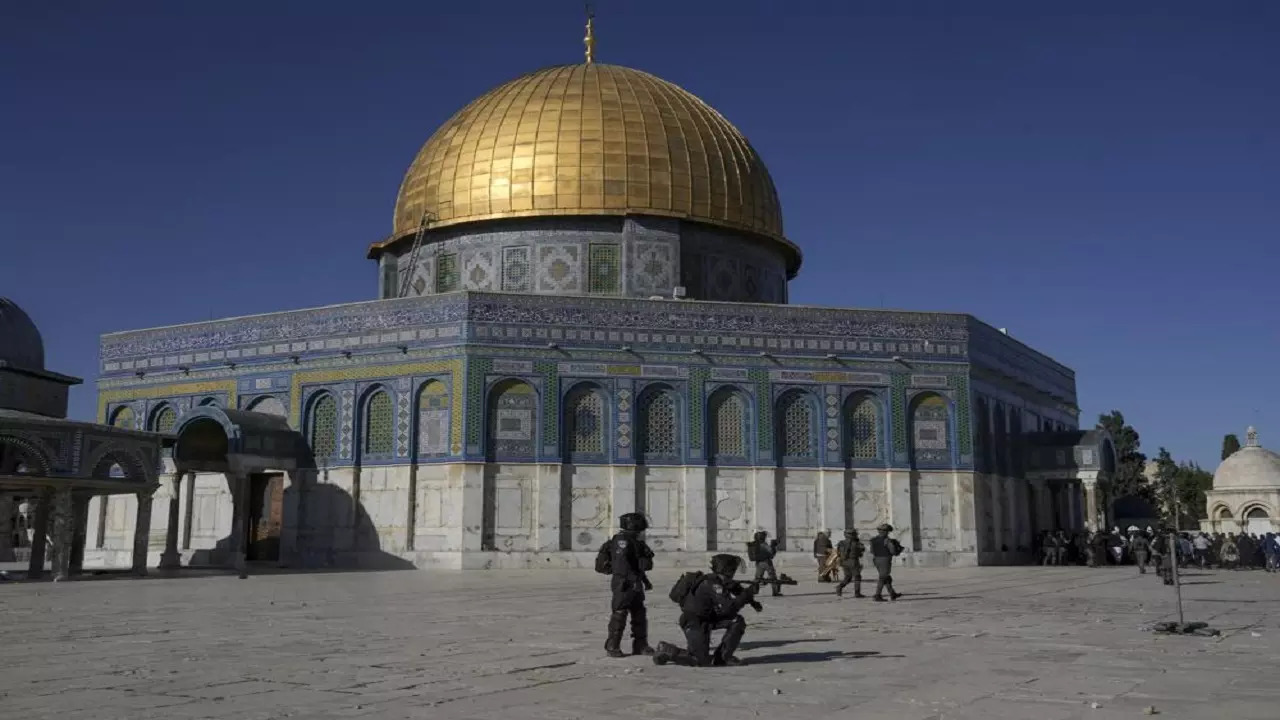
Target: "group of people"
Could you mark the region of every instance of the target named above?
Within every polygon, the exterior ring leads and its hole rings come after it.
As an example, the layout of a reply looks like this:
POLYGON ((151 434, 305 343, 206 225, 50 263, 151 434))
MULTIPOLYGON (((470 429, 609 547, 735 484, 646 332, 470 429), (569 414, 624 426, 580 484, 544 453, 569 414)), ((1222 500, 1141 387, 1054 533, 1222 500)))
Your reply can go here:
MULTIPOLYGON (((596 571, 611 576, 611 608, 605 650, 610 657, 626 657, 621 645, 629 618, 631 629, 631 655, 651 655, 656 664, 672 663, 693 666, 730 666, 742 664, 735 653, 747 627, 741 613, 748 605, 758 612, 764 608, 755 598, 762 585, 771 585, 773 596, 781 596, 781 585, 796 582, 777 572, 773 562, 778 550, 778 540, 769 540, 767 532, 757 531, 747 546, 747 559, 755 564, 755 581, 744 584, 735 578, 744 565, 740 556, 721 553, 711 557, 710 573, 685 572, 670 590, 669 597, 681 607, 679 621, 686 647, 660 641, 656 649, 649 644, 646 593, 654 588, 647 575, 652 570, 654 554, 642 537, 649 524, 642 513, 626 513, 619 518, 620 531, 601 546, 596 559, 596 571), (717 630, 725 631, 720 643, 712 650, 711 633, 717 630)), ((854 583, 854 597, 865 597, 861 591, 862 558, 866 549, 854 530, 847 530, 840 544, 833 548, 825 533, 820 533, 814 551, 819 560, 819 580, 830 583, 837 569, 844 575, 835 593, 842 596, 845 586, 854 583), (825 539, 825 550, 820 556, 818 550, 825 539)), ((893 528, 885 523, 869 544, 878 579, 873 601, 885 601, 884 590, 892 601, 901 596, 894 589, 890 572, 893 558, 903 551, 902 545, 888 535, 893 528)))
POLYGON ((1157 550, 1156 544, 1170 544, 1180 566, 1196 565, 1201 568, 1244 569, 1260 568, 1272 572, 1280 568, 1280 537, 1273 533, 1262 535, 1240 533, 1175 532, 1167 528, 1157 529, 1149 526, 1144 531, 1131 526, 1125 534, 1117 527, 1109 531, 1069 534, 1063 531, 1041 533, 1037 543, 1042 565, 1084 564, 1093 567, 1108 565, 1136 565, 1144 574, 1149 562, 1159 567, 1153 560, 1154 556, 1170 554, 1167 550, 1157 550))
MULTIPOLYGON (((855 529, 845 529, 845 538, 833 547, 829 536, 824 532, 819 532, 815 540, 813 554, 818 566, 818 581, 826 583, 834 582, 837 574, 842 575, 835 592, 837 596, 843 596, 844 589, 852 582, 855 598, 865 598, 861 591, 862 581, 862 559, 866 549, 855 529)), ((877 529, 877 536, 869 540, 873 564, 877 571, 877 585, 872 600, 879 602, 885 602, 883 591, 888 590, 890 600, 897 600, 901 595, 894 590, 891 573, 892 559, 903 552, 903 546, 888 534, 894 530, 890 524, 882 524, 877 529)))

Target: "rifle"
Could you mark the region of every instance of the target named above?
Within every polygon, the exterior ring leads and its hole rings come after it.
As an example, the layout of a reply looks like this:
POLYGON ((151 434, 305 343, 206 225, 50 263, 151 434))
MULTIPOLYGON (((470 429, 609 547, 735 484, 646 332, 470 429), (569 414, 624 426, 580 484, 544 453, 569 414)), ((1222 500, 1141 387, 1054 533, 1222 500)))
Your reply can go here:
POLYGON ((753 590, 754 592, 758 592, 761 586, 771 584, 795 586, 800 583, 784 573, 778 575, 776 580, 752 580, 747 583, 753 590))

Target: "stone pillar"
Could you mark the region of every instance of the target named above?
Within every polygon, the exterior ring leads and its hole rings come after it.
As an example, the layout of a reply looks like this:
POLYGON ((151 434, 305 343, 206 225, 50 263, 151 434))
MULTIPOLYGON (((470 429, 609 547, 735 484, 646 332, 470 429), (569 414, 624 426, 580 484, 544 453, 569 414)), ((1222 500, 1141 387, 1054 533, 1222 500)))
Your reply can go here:
POLYGON ((230 546, 232 554, 232 566, 242 578, 247 576, 247 558, 249 507, 249 479, 247 475, 242 473, 236 473, 230 478, 233 492, 233 505, 232 534, 230 546))
POLYGON ((150 488, 136 494, 137 506, 133 543, 132 573, 140 577, 147 575, 147 568, 151 523, 151 516, 154 488, 150 488))
POLYGON ((714 476, 715 468, 702 466, 684 466, 683 471, 683 498, 684 508, 682 533, 685 545, 684 550, 688 552, 701 552, 709 550, 709 535, 711 528, 708 527, 708 503, 715 503, 715 496, 708 498, 707 489, 714 476))
POLYGON ((47 544, 47 538, 52 500, 52 489, 41 489, 35 501, 35 518, 32 526, 31 541, 31 551, 27 579, 38 579, 43 578, 47 544))
POLYGON ((912 471, 891 470, 886 473, 886 497, 888 508, 888 523, 894 527, 894 537, 909 539, 904 544, 908 550, 915 551, 914 540, 916 534, 913 521, 912 471))
POLYGON ((87 544, 87 529, 89 514, 89 507, 92 496, 81 493, 73 496, 73 536, 71 548, 70 575, 80 575, 83 569, 84 557, 87 544))
POLYGON ((1098 510, 1098 490, 1096 480, 1084 480, 1083 484, 1085 495, 1085 528, 1092 532, 1098 530, 1099 515, 1098 510))
POLYGON ((174 472, 171 478, 172 487, 168 507, 165 549, 161 557, 159 565, 160 569, 176 569, 181 567, 181 555, 178 548, 180 525, 181 492, 183 472, 174 472))
POLYGON ((13 550, 13 540, 14 526, 13 521, 15 509, 14 496, 0 488, 0 562, 13 562, 15 558, 13 550))
MULTIPOLYGON (((492 472, 485 463, 463 463, 458 466, 461 470, 461 476, 454 490, 456 507, 461 509, 461 520, 456 527, 449 528, 451 549, 467 552, 478 552, 484 549, 486 517, 485 496, 486 476, 492 472)), ((496 507, 493 519, 496 523, 496 507)))
POLYGON ((74 501, 70 486, 57 489, 53 497, 53 510, 52 514, 53 526, 53 542, 52 567, 55 582, 69 579, 71 572, 73 548, 75 536, 75 514, 74 501))
POLYGON ((572 540, 566 528, 562 530, 562 519, 571 517, 571 508, 562 507, 567 502, 571 503, 572 492, 565 492, 564 484, 572 482, 572 476, 565 477, 567 464, 537 465, 535 489, 534 550, 541 552, 554 552, 562 550, 572 550, 572 540))
POLYGON ((1077 530, 1076 520, 1077 516, 1076 507, 1077 507, 1076 490, 1074 481, 1067 480, 1062 483, 1062 494, 1064 498, 1062 505, 1062 511, 1065 513, 1063 527, 1069 531, 1073 532, 1077 530))
POLYGON ((780 530, 778 526, 779 509, 778 504, 779 496, 778 491, 785 481, 783 476, 785 471, 768 468, 755 468, 748 471, 752 479, 750 486, 753 490, 751 500, 754 508, 753 529, 766 531, 771 539, 778 539, 781 549, 786 550, 786 538, 779 536, 788 532, 785 527, 780 530))
POLYGON ((820 498, 822 517, 822 528, 832 537, 838 539, 846 525, 846 507, 853 499, 845 497, 844 469, 824 468, 820 472, 820 498))

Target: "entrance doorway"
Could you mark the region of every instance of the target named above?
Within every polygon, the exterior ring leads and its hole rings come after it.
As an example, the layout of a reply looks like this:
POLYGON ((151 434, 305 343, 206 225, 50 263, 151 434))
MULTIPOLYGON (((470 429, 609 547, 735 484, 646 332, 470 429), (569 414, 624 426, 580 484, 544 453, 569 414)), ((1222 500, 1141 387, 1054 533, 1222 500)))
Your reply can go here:
POLYGON ((283 474, 279 473, 250 474, 247 560, 253 562, 278 562, 280 555, 280 543, 283 509, 283 474))
POLYGON ((1271 522, 1265 510, 1258 508, 1254 508, 1247 513, 1246 518, 1247 525, 1246 530, 1249 534, 1261 537, 1266 533, 1272 531, 1271 522))

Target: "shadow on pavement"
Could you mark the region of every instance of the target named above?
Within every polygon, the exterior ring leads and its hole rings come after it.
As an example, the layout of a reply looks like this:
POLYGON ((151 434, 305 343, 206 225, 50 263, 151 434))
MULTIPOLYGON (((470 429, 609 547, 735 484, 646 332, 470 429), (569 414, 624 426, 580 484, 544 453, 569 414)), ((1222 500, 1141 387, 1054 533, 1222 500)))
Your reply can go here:
POLYGON ((815 652, 779 653, 754 657, 750 656, 743 658, 750 664, 756 665, 765 664, 776 664, 806 662, 820 662, 841 659, 875 658, 879 659, 892 658, 902 658, 906 655, 884 655, 877 651, 821 651, 815 652))
POLYGON ((827 642, 832 642, 830 638, 816 638, 812 639, 779 640, 757 641, 744 641, 738 646, 742 650, 775 648, 793 644, 804 643, 827 642))

